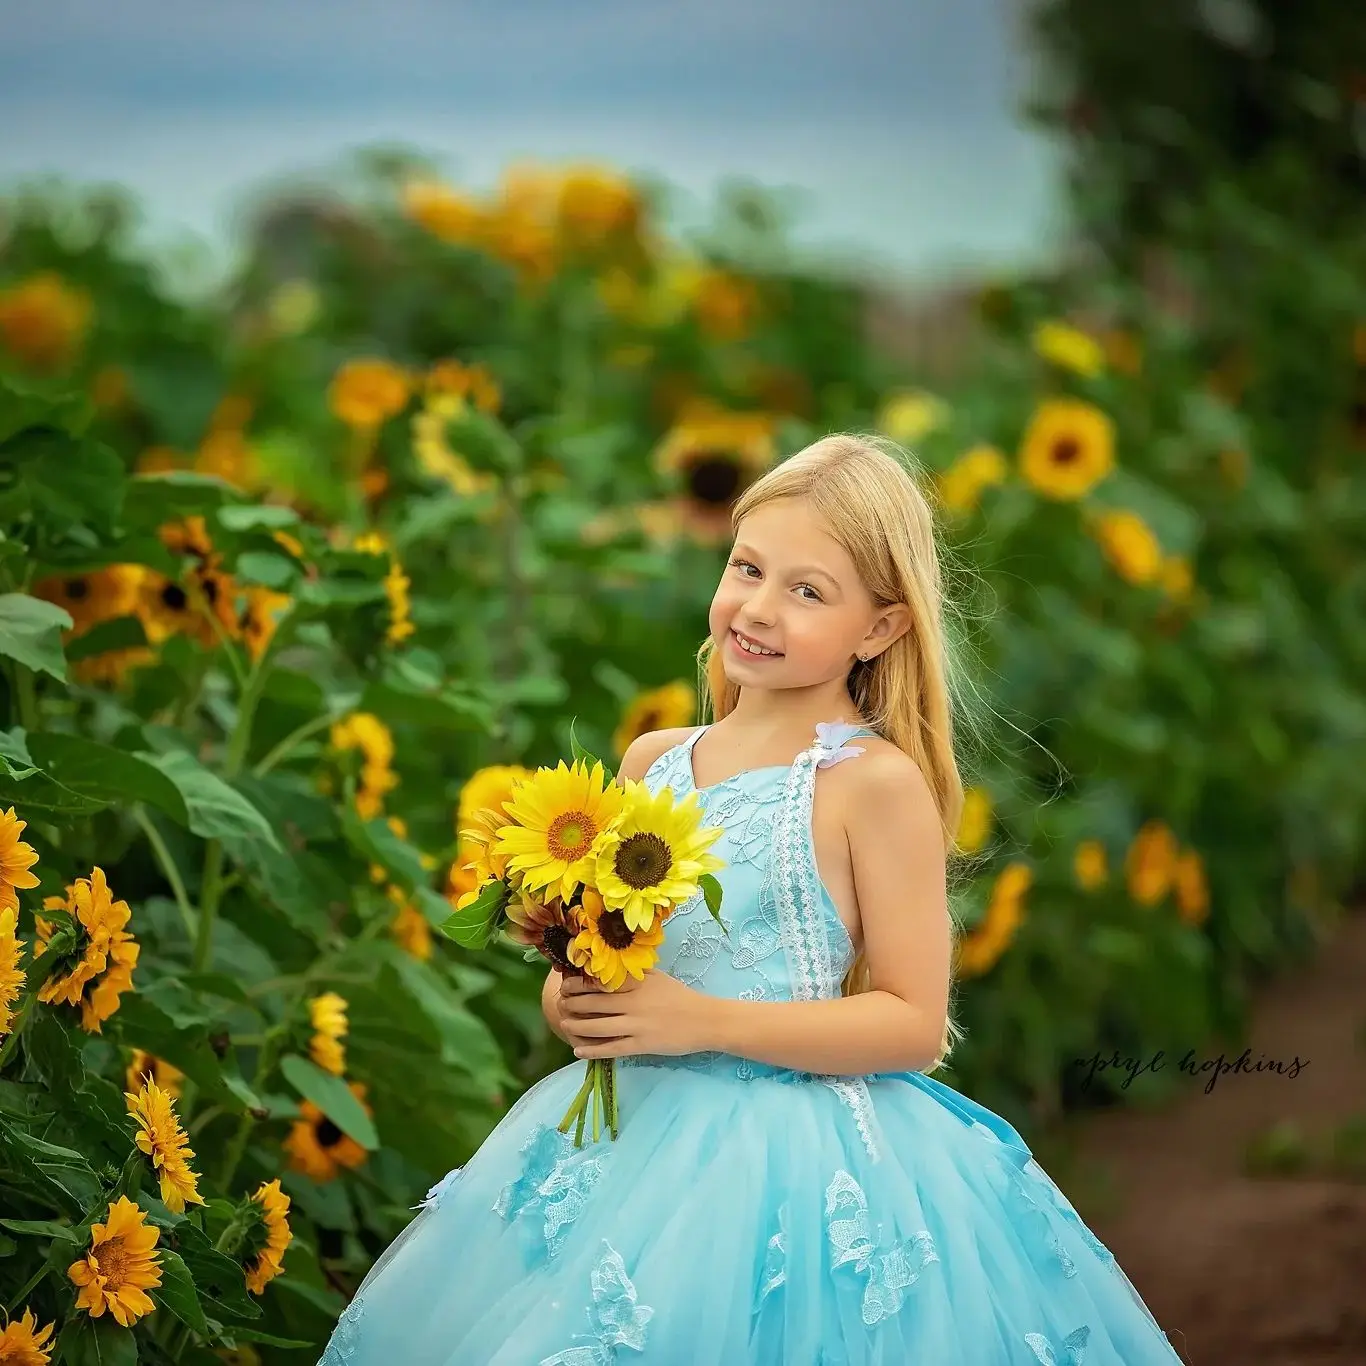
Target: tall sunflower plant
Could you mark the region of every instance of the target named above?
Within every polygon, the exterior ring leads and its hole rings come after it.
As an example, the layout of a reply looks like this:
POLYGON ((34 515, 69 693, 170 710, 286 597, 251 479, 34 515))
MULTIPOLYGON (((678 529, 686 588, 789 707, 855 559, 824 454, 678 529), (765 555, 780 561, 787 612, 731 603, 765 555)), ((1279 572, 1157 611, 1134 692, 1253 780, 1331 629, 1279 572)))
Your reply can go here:
MULTIPOLYGON (((603 763, 579 744, 571 724, 572 763, 543 766, 515 784, 502 806, 477 809, 460 835, 469 842, 476 885, 457 899, 457 908, 440 928, 465 949, 485 949, 502 937, 524 947, 527 962, 542 958, 564 973, 583 978, 612 993, 632 979, 640 981, 657 964, 668 918, 699 894, 725 935, 729 931, 721 916, 722 888, 714 874, 726 864, 710 851, 723 829, 703 826, 695 792, 678 801, 669 787, 654 795, 643 782, 609 777, 603 763)), ((581 1146, 590 1116, 594 1143, 606 1132, 616 1140, 620 1126, 614 1059, 588 1059, 583 1083, 558 1128, 581 1146)))

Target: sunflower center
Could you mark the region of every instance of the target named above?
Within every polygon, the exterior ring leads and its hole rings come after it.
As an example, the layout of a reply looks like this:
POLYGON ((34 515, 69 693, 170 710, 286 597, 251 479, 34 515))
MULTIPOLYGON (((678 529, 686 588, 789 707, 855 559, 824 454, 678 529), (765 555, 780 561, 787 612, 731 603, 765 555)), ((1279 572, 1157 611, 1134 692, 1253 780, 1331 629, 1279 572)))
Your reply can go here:
POLYGON ((572 937, 570 933, 564 926, 552 925, 547 927, 543 933, 541 946, 546 955, 553 963, 562 968, 568 965, 567 949, 572 937))
POLYGON ((672 863, 672 852, 666 842, 656 833, 645 831, 630 836, 622 841, 618 848, 614 862, 614 872, 630 887, 636 890, 657 886, 665 878, 672 863))
POLYGON ((95 1261, 100 1275, 106 1278, 110 1289, 116 1289, 122 1286, 127 1276, 127 1250, 122 1237, 118 1236, 100 1245, 98 1251, 92 1254, 91 1260, 95 1261))
POLYGON ((161 590, 161 597, 164 604, 173 611, 181 611, 185 609, 188 599, 184 590, 177 584, 169 583, 161 590))
POLYGON ((321 1148, 328 1149, 336 1145, 341 1141, 343 1134, 336 1124, 325 1116, 317 1124, 315 1130, 315 1136, 321 1148))
POLYGON ((705 504, 728 505, 739 493, 741 481, 740 470, 734 458, 721 452, 702 451, 689 461, 687 472, 687 486, 692 497, 705 504))
POLYGON ((554 857, 570 863, 587 856, 598 833, 595 823, 588 814, 580 811, 571 811, 557 816, 550 825, 548 833, 548 845, 554 857))
POLYGON ((207 576, 201 580, 201 586, 207 600, 211 605, 216 603, 218 595, 218 584, 215 578, 207 576))
POLYGON ((1051 456, 1054 463, 1064 465, 1074 462, 1080 456, 1080 444, 1074 437, 1064 436, 1054 442, 1051 451, 1051 456))
POLYGON ((73 578, 65 581, 63 588, 68 599, 72 601, 82 601, 90 595, 90 586, 87 580, 80 578, 73 578))
POLYGON ((612 949, 621 950, 631 946, 634 941, 634 933, 626 924, 623 913, 619 910, 606 910, 598 917, 598 933, 605 944, 612 949))

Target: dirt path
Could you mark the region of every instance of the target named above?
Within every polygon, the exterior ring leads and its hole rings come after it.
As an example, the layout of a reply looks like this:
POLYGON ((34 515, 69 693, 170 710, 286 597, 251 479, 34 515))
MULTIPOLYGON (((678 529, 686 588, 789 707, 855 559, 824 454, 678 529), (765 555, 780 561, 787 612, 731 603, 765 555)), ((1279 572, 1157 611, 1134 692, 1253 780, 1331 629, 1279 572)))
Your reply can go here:
POLYGON ((1087 1221, 1112 1250, 1190 1366, 1366 1366, 1366 1183, 1318 1177, 1251 1177, 1241 1174, 1245 1145, 1279 1121, 1292 1119, 1313 1133, 1366 1114, 1366 911, 1347 917, 1315 962, 1269 987, 1253 1009, 1250 1054, 1309 1061, 1294 1081, 1276 1075, 1224 1075, 1206 1095, 1207 1077, 1190 1079, 1188 1092, 1161 1113, 1108 1112, 1085 1118, 1071 1138, 1076 1146, 1058 1179, 1087 1221))

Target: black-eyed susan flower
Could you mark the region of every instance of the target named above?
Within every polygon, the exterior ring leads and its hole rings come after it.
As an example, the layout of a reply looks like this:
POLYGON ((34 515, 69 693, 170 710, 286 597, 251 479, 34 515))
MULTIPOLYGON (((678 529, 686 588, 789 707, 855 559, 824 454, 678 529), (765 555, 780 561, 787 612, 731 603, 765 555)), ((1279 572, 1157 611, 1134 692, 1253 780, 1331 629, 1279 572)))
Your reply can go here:
POLYGON ((562 761, 553 769, 544 767, 516 786, 505 806, 507 821, 494 838, 494 851, 508 855, 508 871, 520 873, 529 892, 544 888, 568 902, 579 884, 589 882, 596 870, 596 856, 603 837, 624 808, 625 790, 611 781, 600 761, 590 770, 581 760, 568 767, 562 761))
POLYGON ((19 903, 16 889, 28 889, 38 885, 38 879, 30 870, 38 860, 38 855, 32 846, 20 839, 28 823, 18 818, 12 807, 0 814, 0 910, 7 909, 17 911, 19 903))
POLYGON ((145 646, 131 646, 90 655, 70 663, 72 678, 83 683, 105 683, 120 687, 133 671, 154 664, 157 657, 155 651, 145 646))
POLYGON ((0 346, 34 371, 60 370, 72 360, 84 340, 93 312, 91 300, 85 292, 70 285, 57 272, 43 271, 26 278, 0 292, 0 346))
POLYGON ((158 1175, 161 1200, 173 1212, 182 1214, 187 1204, 205 1204, 197 1189, 197 1176, 189 1165, 194 1153, 174 1111, 171 1098, 152 1081, 145 1081, 138 1092, 125 1092, 125 1101, 138 1126, 135 1142, 138 1148, 149 1157, 158 1175))
POLYGON ((1033 881, 1032 869, 1024 862, 1014 861, 1001 870, 994 881, 984 916, 959 942, 957 948, 957 971, 964 977, 979 976, 991 969, 1010 945, 1024 919, 1025 909, 1024 899, 1033 881))
MULTIPOLYGON (((305 1100, 300 1103, 300 1118, 294 1122, 282 1145, 291 1158, 291 1167, 319 1183, 331 1182, 342 1170, 358 1168, 366 1161, 367 1151, 347 1135, 312 1102, 305 1100)), ((366 1088, 361 1082, 351 1082, 348 1086, 367 1113, 372 1113, 365 1101, 366 1088)))
POLYGON ((336 1076, 342 1076, 345 1070, 345 1051, 341 1041, 348 1032, 347 1001, 335 992, 328 992, 309 1000, 310 1023, 314 1032, 310 1042, 310 1056, 315 1064, 336 1076))
POLYGON ((122 1327, 130 1327, 156 1307, 147 1291, 160 1285, 162 1276, 157 1248, 159 1229, 146 1223, 146 1213, 125 1195, 110 1204, 105 1222, 93 1224, 90 1249, 86 1257, 70 1265, 67 1276, 80 1290, 75 1306, 97 1319, 107 1311, 122 1327))
POLYGON ((1198 851, 1188 848, 1178 855, 1173 866, 1173 884, 1180 919, 1188 925, 1199 926, 1208 918, 1210 899, 1204 866, 1198 851))
POLYGON ((0 1038, 9 1033, 13 1024, 13 1006, 24 988, 25 974, 20 965, 23 952, 23 943, 17 936, 17 910, 11 906, 0 909, 0 1038))
POLYGON ((640 981, 657 960, 659 947, 664 937, 664 917, 657 915, 643 928, 631 928, 620 910, 607 908, 601 896, 590 887, 584 887, 578 919, 581 928, 569 944, 566 953, 570 964, 594 977, 606 990, 614 991, 624 984, 629 975, 640 981))
POLYGON ((81 574, 46 578, 33 586, 33 595, 63 608, 72 618, 73 625, 66 635, 78 636, 100 622, 132 614, 136 606, 140 582, 145 572, 142 566, 118 564, 81 574))
POLYGON ((125 1091, 139 1092, 147 1081, 153 1082, 173 1100, 179 1097, 185 1075, 178 1068, 147 1051, 136 1048, 125 1073, 125 1091))
POLYGON ((251 585, 245 591, 245 601, 238 625, 252 663, 258 662, 265 654, 274 636, 280 620, 292 603, 290 596, 259 585, 251 585))
MULTIPOLYGON (((38 991, 38 1000, 46 1004, 79 1006, 81 1027, 89 1033, 102 1033, 102 1023, 116 1012, 121 994, 132 989, 132 974, 139 957, 140 947, 126 928, 131 915, 126 901, 114 900, 102 868, 94 867, 89 879, 78 879, 67 887, 65 897, 49 897, 44 900, 44 909, 64 911, 74 919, 75 937, 51 966, 47 979, 38 991)), ((41 916, 36 918, 39 946, 34 949, 35 958, 46 956, 54 937, 54 926, 41 916)))
MULTIPOLYGON (((514 941, 536 949, 562 970, 575 968, 568 951, 581 926, 577 909, 566 906, 559 897, 528 893, 523 889, 508 898, 506 932, 514 941)), ((583 894, 587 900, 591 893, 590 889, 583 894)))
POLYGON ((992 804, 989 794, 982 788, 973 786, 966 788, 956 836, 957 849, 964 853, 974 853, 983 847, 991 831, 992 815, 992 804))
POLYGON ((255 1228, 248 1234, 249 1257, 244 1268, 247 1288, 252 1294, 261 1295, 268 1283, 283 1272, 283 1257, 293 1237, 287 1218, 291 1203, 290 1198, 283 1193, 278 1178, 261 1185, 250 1199, 260 1212, 255 1228))
POLYGON ((1104 845, 1099 840, 1092 839, 1081 841, 1076 847, 1073 858, 1073 872, 1078 885, 1085 891, 1093 891, 1104 885, 1108 878, 1108 856, 1104 845))
POLYGON ((385 795, 398 785, 398 778, 391 768, 394 752, 392 734, 382 721, 371 713, 357 712, 332 726, 330 731, 331 747, 342 752, 358 750, 362 760, 355 800, 357 812, 366 820, 380 815, 385 795))
POLYGON ((1033 350, 1042 358, 1058 368, 1089 378, 1097 377, 1104 370, 1105 354, 1102 344, 1089 334, 1073 326, 1057 320, 1047 320, 1035 327, 1032 337, 1033 350))
POLYGON ((640 736, 656 730, 678 727, 688 724, 695 714, 696 702, 694 688, 684 680, 677 680, 639 693, 628 703, 613 737, 614 752, 622 756, 631 743, 640 736))
POLYGON ((1152 905, 1161 901, 1171 888, 1177 864, 1178 846, 1174 834, 1164 822, 1154 819, 1146 822, 1138 832, 1126 853, 1125 868, 1128 891, 1131 898, 1140 905, 1152 905))
POLYGON ((335 374, 328 391, 328 403, 333 414, 351 427, 365 429, 375 428, 404 409, 409 399, 411 383, 406 372, 388 360, 371 358, 351 360, 343 364, 335 374))
POLYGON ((1114 465, 1114 428, 1109 416, 1093 405, 1070 398, 1050 398, 1040 404, 1025 431, 1020 452, 1021 476, 1037 491, 1048 498, 1070 502, 1082 497, 1112 472, 1114 465))
POLYGON ((0 1332, 0 1366, 47 1366, 51 1359, 50 1353, 53 1345, 50 1341, 56 1325, 50 1324, 40 1329, 37 1318, 31 1310, 26 1309, 21 1318, 11 1320, 0 1332))
POLYGON ((653 795, 645 785, 628 779, 624 785, 626 797, 619 817, 604 834, 596 854, 593 876, 588 881, 598 890, 607 906, 621 911, 629 929, 646 929, 659 913, 688 900, 698 892, 700 877, 724 867, 724 860, 707 852, 723 832, 721 827, 702 827, 702 809, 695 792, 676 804, 672 790, 666 787, 653 795))
POLYGON ((1163 567, 1163 554, 1160 544, 1149 526, 1136 512, 1120 509, 1099 513, 1090 522, 1090 530, 1098 542, 1106 559, 1120 576, 1128 582, 1137 586, 1149 585, 1159 578, 1163 567))

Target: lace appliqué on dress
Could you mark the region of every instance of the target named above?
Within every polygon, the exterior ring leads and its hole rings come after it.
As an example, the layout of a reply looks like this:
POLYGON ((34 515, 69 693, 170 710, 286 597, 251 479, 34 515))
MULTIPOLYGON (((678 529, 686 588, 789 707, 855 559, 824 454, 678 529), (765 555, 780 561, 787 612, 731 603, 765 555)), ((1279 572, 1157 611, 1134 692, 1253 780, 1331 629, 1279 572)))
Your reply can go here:
POLYGON ((1070 1279, 1078 1274, 1076 1263, 1064 1246, 1054 1226, 1054 1220, 1060 1217, 1077 1232, 1101 1262, 1112 1268, 1118 1268, 1115 1257, 1087 1226, 1035 1159, 1031 1157, 1019 1168, 1008 1160, 1004 1163, 1011 1193, 1021 1208, 1041 1220, 1047 1231, 1046 1240, 1049 1250, 1061 1266, 1064 1276, 1070 1279))
POLYGON ((626 1347, 638 1352, 644 1352, 647 1325, 655 1312, 651 1307, 638 1304, 636 1288, 627 1274, 622 1256, 604 1239, 604 1251, 591 1272, 592 1305, 587 1311, 592 1333, 575 1336, 590 1339, 583 1345, 569 1348, 541 1360, 538 1366, 612 1366, 617 1360, 617 1347, 626 1347))
POLYGON ((346 1366, 353 1361, 360 1346, 360 1326, 365 1313, 363 1301, 358 1296, 342 1311, 323 1355, 318 1362, 318 1366, 346 1366))
POLYGON ((1085 1351, 1091 1330, 1086 1324, 1069 1334, 1060 1347, 1056 1347, 1046 1336, 1035 1333, 1027 1333, 1024 1339, 1042 1366, 1084 1366, 1085 1351))
POLYGON ((862 1319, 869 1327, 900 1311, 907 1289, 916 1283, 927 1264, 940 1261, 930 1232, 924 1229, 893 1245, 888 1251, 880 1251, 872 1231, 867 1199, 860 1185, 847 1170, 839 1169, 826 1192, 827 1230, 833 1253, 832 1269, 851 1263, 856 1272, 867 1277, 862 1306, 862 1319))
POLYGON ((575 1148, 571 1137, 545 1124, 537 1124, 520 1149, 526 1160, 522 1175, 505 1185, 493 1207, 493 1212, 510 1221, 528 1212, 543 1214, 543 1234, 548 1258, 553 1258, 559 1253, 573 1223, 582 1211, 589 1192, 603 1176, 604 1158, 588 1155, 575 1148))
POLYGON ((786 1262, 788 1250, 787 1235, 787 1219, 788 1207, 785 1201, 779 1208, 779 1230, 768 1239, 759 1297, 760 1303, 786 1282, 786 1262))
MULTIPOLYGON (((810 834, 816 768, 832 766, 865 751, 845 742, 862 727, 845 723, 817 723, 817 742, 794 761, 784 786, 778 817, 775 821, 772 857, 760 902, 773 898, 792 981, 793 1000, 806 1001, 838 997, 844 967, 837 971, 821 902, 821 888, 810 834)), ((852 1111, 863 1145, 875 1163, 881 1156, 872 1128, 873 1104, 864 1078, 831 1076, 822 1078, 852 1111)))
POLYGON ((451 1189, 460 1178, 464 1170, 463 1166, 452 1170, 437 1183, 431 1187, 424 1198, 415 1208, 422 1210, 437 1210, 451 1189))

